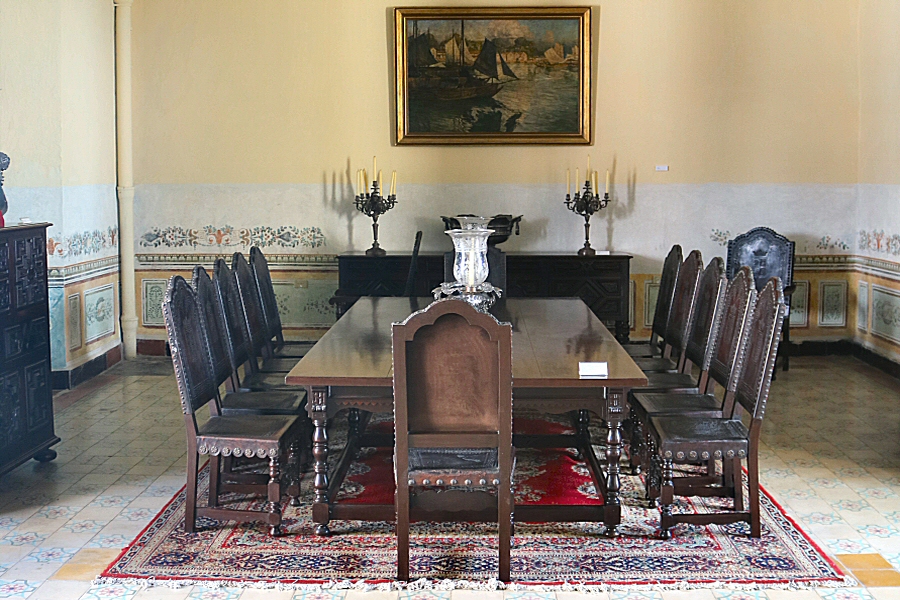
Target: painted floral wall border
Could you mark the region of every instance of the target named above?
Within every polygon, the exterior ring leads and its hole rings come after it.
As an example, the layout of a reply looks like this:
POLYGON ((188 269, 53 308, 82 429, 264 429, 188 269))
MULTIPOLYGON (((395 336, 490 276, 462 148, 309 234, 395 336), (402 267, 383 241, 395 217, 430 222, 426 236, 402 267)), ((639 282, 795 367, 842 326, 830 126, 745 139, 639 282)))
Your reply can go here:
POLYGON ((117 226, 111 226, 104 230, 85 231, 69 235, 64 235, 47 238, 47 256, 74 257, 87 256, 100 253, 106 249, 118 249, 118 237, 119 231, 117 226))
POLYGON ((299 247, 312 248, 326 247, 326 237, 319 227, 309 227, 299 228, 295 226, 261 226, 250 228, 240 228, 229 225, 218 226, 208 225, 201 228, 186 228, 178 226, 170 226, 162 228, 154 227, 140 236, 140 245, 145 247, 162 248, 207 247, 242 247, 247 248, 251 246, 293 248, 299 247))
POLYGON ((859 250, 888 254, 895 256, 900 256, 900 234, 888 234, 883 230, 873 230, 869 231, 863 230, 859 230, 858 245, 859 250))

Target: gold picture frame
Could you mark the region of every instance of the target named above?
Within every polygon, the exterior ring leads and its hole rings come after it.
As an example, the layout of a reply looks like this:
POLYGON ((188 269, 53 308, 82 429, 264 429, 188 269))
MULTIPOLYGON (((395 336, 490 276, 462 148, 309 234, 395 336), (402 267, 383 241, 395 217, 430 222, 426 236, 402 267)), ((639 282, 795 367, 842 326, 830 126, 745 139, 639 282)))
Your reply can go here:
POLYGON ((439 8, 395 8, 396 142, 400 144, 591 144, 591 7, 439 8))

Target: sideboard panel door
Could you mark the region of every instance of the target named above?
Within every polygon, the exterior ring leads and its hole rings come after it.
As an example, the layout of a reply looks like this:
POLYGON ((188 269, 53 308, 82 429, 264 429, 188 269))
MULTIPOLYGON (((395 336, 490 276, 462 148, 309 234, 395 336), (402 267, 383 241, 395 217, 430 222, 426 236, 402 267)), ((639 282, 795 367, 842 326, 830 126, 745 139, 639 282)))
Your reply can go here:
MULTIPOLYGON (((503 291, 507 297, 580 297, 602 321, 615 322, 616 337, 623 342, 628 341, 630 254, 615 253, 584 257, 573 254, 550 254, 508 253, 506 257, 507 273, 507 289, 503 291)), ((344 296, 402 296, 410 263, 410 254, 399 254, 380 257, 368 257, 361 253, 348 253, 338 256, 340 294, 344 296)), ((443 255, 436 253, 421 253, 418 259, 416 283, 416 296, 428 296, 443 280, 443 255)))
POLYGON ((46 237, 47 223, 0 228, 0 474, 7 472, 29 459, 50 460, 57 455, 50 447, 59 441, 54 432, 50 359, 46 237))

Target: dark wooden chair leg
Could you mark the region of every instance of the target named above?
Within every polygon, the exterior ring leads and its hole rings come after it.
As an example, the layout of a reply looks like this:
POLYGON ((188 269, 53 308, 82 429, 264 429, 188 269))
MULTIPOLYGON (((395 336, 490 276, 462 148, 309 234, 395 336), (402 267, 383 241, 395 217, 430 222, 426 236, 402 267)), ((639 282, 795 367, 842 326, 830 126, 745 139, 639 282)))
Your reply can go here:
POLYGON ((275 536, 281 535, 281 484, 280 480, 281 474, 279 460, 277 456, 272 456, 269 461, 269 479, 267 487, 267 494, 268 498, 267 511, 269 513, 270 535, 275 536))
POLYGON ((208 507, 215 507, 219 506, 219 498, 221 487, 220 457, 217 455, 213 456, 211 455, 209 459, 209 479, 208 502, 208 507))
POLYGON ((185 508, 184 529, 186 533, 194 533, 196 525, 197 478, 198 474, 197 470, 198 456, 196 452, 189 452, 187 460, 187 479, 185 492, 186 496, 185 501, 185 508))
POLYGON ((674 467, 672 459, 662 459, 662 480, 660 490, 660 535, 661 539, 667 540, 671 538, 671 529, 674 524, 672 518, 672 505, 674 501, 674 467))
POLYGON ((289 447, 288 468, 289 466, 290 481, 287 492, 290 498, 289 504, 293 507, 300 506, 299 496, 300 492, 301 469, 300 462, 301 451, 300 446, 301 441, 296 439, 291 442, 289 447))
POLYGON ((498 490, 498 518, 499 540, 499 579, 503 582, 510 582, 510 577, 511 531, 512 507, 512 496, 510 487, 502 483, 498 490))
POLYGON ((748 457, 748 480, 750 512, 751 537, 757 538, 761 537, 759 485, 758 462, 758 457, 756 452, 751 451, 748 457))
POLYGON ((397 559, 397 578, 401 581, 409 581, 409 560, 410 556, 409 541, 409 530, 410 522, 409 507, 410 501, 408 485, 399 484, 397 492, 397 508, 396 523, 398 552, 397 559))
POLYGON ((725 464, 731 464, 731 477, 723 480, 729 482, 732 488, 732 492, 734 500, 734 508, 735 512, 740 512, 744 511, 744 505, 743 488, 741 462, 740 458, 736 458, 730 461, 726 460, 725 464))
POLYGON ((632 475, 639 475, 642 470, 642 464, 645 453, 645 448, 644 431, 641 420, 636 418, 629 419, 631 425, 630 432, 629 456, 632 475))

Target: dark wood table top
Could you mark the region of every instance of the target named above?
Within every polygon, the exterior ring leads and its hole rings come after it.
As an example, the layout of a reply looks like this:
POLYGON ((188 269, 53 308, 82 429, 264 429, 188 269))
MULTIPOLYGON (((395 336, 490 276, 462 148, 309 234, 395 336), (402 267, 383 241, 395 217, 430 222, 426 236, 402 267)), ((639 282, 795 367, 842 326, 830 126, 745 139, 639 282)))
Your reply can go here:
MULTIPOLYGON (((647 378, 603 324, 583 301, 577 298, 517 299, 501 299, 490 312, 499 319, 513 325, 513 376, 515 388, 556 387, 606 387, 625 388, 647 386, 647 378), (579 362, 608 362, 608 377, 604 379, 579 379, 579 362)), ((285 377, 286 384, 309 386, 392 386, 391 324, 403 320, 413 312, 426 307, 433 300, 424 298, 363 297, 345 313, 285 377)))

